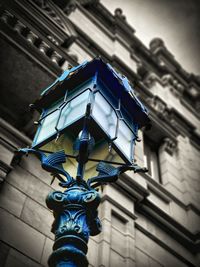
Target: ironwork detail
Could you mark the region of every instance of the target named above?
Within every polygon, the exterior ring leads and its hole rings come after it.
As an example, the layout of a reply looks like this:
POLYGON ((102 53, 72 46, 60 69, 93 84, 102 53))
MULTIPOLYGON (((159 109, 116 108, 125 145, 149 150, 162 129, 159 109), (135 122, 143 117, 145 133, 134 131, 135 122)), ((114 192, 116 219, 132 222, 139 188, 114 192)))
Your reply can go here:
MULTIPOLYGON (((94 93, 97 89, 97 73, 96 71, 93 81, 92 86, 86 108, 82 129, 78 135, 73 147, 76 152, 77 156, 65 154, 64 150, 48 154, 49 152, 31 148, 20 149, 19 153, 23 154, 34 153, 40 159, 42 168, 51 173, 53 177, 52 183, 56 177, 61 187, 65 188, 65 192, 57 191, 52 192, 47 196, 46 203, 49 209, 52 210, 55 219, 52 227, 52 231, 55 235, 55 242, 53 246, 53 252, 49 258, 48 262, 50 267, 64 267, 68 266, 75 267, 87 267, 88 263, 86 255, 87 251, 87 245, 90 235, 95 236, 101 232, 101 223, 98 217, 98 213, 97 209, 101 200, 99 192, 96 188, 104 184, 116 182, 120 174, 124 173, 128 170, 132 170, 135 172, 146 172, 147 168, 140 168, 137 164, 133 164, 133 156, 129 164, 123 164, 115 162, 102 161, 89 158, 90 154, 95 144, 95 140, 90 133, 90 122, 92 119, 92 108, 94 100, 94 93), (62 164, 70 157, 75 158, 78 164, 76 177, 73 177, 64 169, 62 164), (96 170, 99 174, 84 181, 85 166, 88 161, 98 162, 96 170), (112 166, 111 164, 117 164, 117 167, 112 166)), ((108 68, 118 80, 123 87, 125 91, 139 108, 142 113, 147 111, 134 94, 131 88, 127 78, 119 74, 109 65, 107 65, 108 68)), ((87 61, 80 65, 72 68, 66 71, 50 86, 41 94, 44 96, 55 86, 80 70, 85 68, 87 61)), ((58 127, 61 116, 61 112, 68 102, 68 92, 66 91, 63 102, 55 109, 50 111, 49 113, 45 111, 38 123, 41 124, 41 120, 44 120, 48 115, 57 110, 58 114, 57 120, 55 125, 55 129, 57 133, 57 138, 59 138, 60 132, 58 127)), ((119 99, 118 107, 114 109, 117 119, 115 130, 115 137, 111 141, 112 143, 118 135, 119 125, 119 121, 124 119, 120 101, 119 99)), ((137 124, 133 124, 131 128, 133 135, 131 145, 138 140, 137 133, 137 124)))
POLYGON ((75 183, 64 192, 56 191, 51 193, 47 196, 46 203, 49 209, 53 210, 55 219, 52 227, 52 231, 55 235, 55 242, 53 248, 53 252, 50 257, 48 262, 50 267, 53 266, 88 266, 88 262, 86 257, 87 249, 88 251, 87 245, 90 235, 95 236, 101 232, 101 223, 98 217, 97 209, 100 203, 100 195, 96 190, 85 188, 84 184, 75 183))
POLYGON ((140 168, 137 164, 129 165, 124 164, 118 167, 114 167, 106 162, 100 161, 96 168, 98 175, 91 178, 87 181, 83 180, 84 168, 84 164, 89 160, 88 156, 91 148, 88 142, 87 152, 87 156, 80 155, 83 151, 85 154, 85 142, 91 138, 87 139, 87 130, 85 129, 78 140, 79 144, 78 143, 79 154, 77 158, 79 165, 76 179, 72 177, 68 172, 63 169, 62 165, 66 160, 66 156, 63 150, 58 152, 53 153, 47 156, 44 152, 30 148, 19 149, 20 154, 34 153, 41 161, 42 168, 51 173, 55 177, 59 179, 61 187, 67 188, 64 192, 58 191, 51 192, 47 197, 46 201, 47 207, 53 211, 55 220, 52 226, 52 231, 55 235, 55 242, 53 248, 53 252, 49 258, 48 262, 50 267, 73 266, 84 267, 88 266, 88 263, 86 255, 87 251, 87 245, 90 235, 95 236, 101 232, 101 223, 98 217, 98 213, 97 209, 101 200, 100 195, 95 188, 102 184, 113 182, 116 182, 120 174, 128 170, 132 170, 135 172, 147 172, 146 168, 140 168), (64 179, 61 175, 62 175, 66 178, 64 179))

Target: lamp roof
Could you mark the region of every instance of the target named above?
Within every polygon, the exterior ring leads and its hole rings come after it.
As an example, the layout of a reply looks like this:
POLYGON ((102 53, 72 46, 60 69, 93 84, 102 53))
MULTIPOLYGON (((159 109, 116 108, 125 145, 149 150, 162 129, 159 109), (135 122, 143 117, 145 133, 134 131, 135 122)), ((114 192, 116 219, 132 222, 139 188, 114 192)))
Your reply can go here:
POLYGON ((97 74, 99 79, 106 85, 105 90, 108 88, 117 99, 121 98, 121 103, 127 111, 133 118, 134 121, 141 127, 147 125, 150 121, 147 110, 145 107, 136 96, 133 89, 130 85, 128 79, 124 76, 118 73, 114 70, 110 64, 106 63, 100 58, 96 58, 88 62, 86 61, 79 65, 70 69, 64 71, 61 76, 56 79, 56 81, 43 91, 39 99, 36 100, 34 104, 34 108, 38 110, 39 112, 43 109, 47 108, 53 103, 61 98, 65 95, 66 89, 70 91, 77 87, 97 74))

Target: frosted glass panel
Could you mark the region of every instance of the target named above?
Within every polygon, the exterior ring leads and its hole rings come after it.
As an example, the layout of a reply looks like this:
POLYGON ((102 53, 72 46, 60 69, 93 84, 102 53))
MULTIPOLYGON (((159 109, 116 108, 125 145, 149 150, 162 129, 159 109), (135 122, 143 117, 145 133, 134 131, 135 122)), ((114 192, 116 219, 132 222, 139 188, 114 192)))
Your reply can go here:
MULTIPOLYGON (((90 91, 88 90, 87 90, 70 101, 62 110, 59 122, 57 127, 59 131, 60 130, 70 125, 85 115, 86 107, 88 100, 90 91)), ((56 110, 54 109, 58 108, 61 104, 61 101, 54 106, 49 109, 48 112, 49 113, 53 110, 55 110, 55 111, 47 116, 44 120, 41 121, 41 126, 38 131, 38 135, 36 137, 34 141, 34 145, 38 144, 44 140, 48 138, 57 133, 56 129, 55 129, 57 121, 59 116, 60 110, 56 110)))
POLYGON ((114 141, 115 146, 116 144, 117 146, 130 161, 132 150, 131 145, 133 137, 133 134, 129 127, 122 121, 120 119, 119 124, 118 138, 114 141))
POLYGON ((97 92, 95 95, 95 102, 93 107, 92 114, 93 117, 99 124, 107 134, 108 135, 112 138, 116 137, 115 136, 115 132, 117 121, 117 117, 113 109, 108 103, 105 99, 101 94, 97 92))
POLYGON ((80 118, 85 115, 86 108, 86 104, 87 106, 90 91, 88 90, 84 92, 77 97, 72 100, 63 108, 59 122, 58 126, 58 130, 60 130, 71 124, 76 121, 80 118))
POLYGON ((59 112, 60 111, 56 110, 45 118, 45 119, 41 121, 42 125, 42 126, 39 131, 39 133, 37 137, 36 142, 39 143, 45 139, 46 139, 52 135, 56 132, 55 129, 56 124, 59 113, 59 112))

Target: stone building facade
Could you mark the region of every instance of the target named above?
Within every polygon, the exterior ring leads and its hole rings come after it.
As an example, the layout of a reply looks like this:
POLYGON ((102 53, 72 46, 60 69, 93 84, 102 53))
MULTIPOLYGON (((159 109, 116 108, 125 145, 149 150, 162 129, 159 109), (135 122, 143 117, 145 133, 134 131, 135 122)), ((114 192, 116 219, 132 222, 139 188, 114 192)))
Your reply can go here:
POLYGON ((41 169, 40 162, 33 155, 16 162, 15 157, 16 148, 29 146, 35 130, 33 122, 38 114, 28 111, 28 105, 38 97, 42 89, 48 86, 64 69, 100 55, 105 61, 111 63, 116 70, 128 77, 134 88, 137 95, 149 109, 153 129, 140 131, 141 142, 137 144, 135 154, 138 165, 148 167, 149 172, 145 174, 135 174, 128 172, 120 177, 117 183, 105 186, 102 191, 102 202, 99 211, 103 227, 102 234, 90 239, 88 256, 91 267, 132 267, 175 267, 200 266, 200 210, 199 206, 200 178, 200 77, 189 73, 182 68, 161 39, 153 39, 148 49, 135 35, 135 31, 128 23, 121 9, 116 9, 114 16, 97 0, 64 0, 60 1, 46 0, 0 0, 0 59, 1 63, 0 76, 0 180, 1 184, 0 199, 0 267, 32 267, 47 266, 47 258, 52 253, 53 235, 50 230, 53 219, 51 212, 45 207, 45 198, 49 191, 59 188, 56 183, 50 185, 50 175, 41 169))

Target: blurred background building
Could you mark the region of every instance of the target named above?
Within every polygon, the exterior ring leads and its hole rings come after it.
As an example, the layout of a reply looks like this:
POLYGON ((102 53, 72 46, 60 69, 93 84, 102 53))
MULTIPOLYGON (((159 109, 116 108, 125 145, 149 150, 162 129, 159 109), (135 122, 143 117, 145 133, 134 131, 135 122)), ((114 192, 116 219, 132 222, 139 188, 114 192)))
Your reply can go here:
MULTIPOLYGON (((0 9, 0 117, 0 180, 1 184, 0 197, 0 267, 47 266, 47 258, 51 253, 54 235, 50 232, 53 216, 45 205, 45 198, 49 191, 59 188, 56 183, 50 186, 50 175, 41 169, 40 162, 32 155, 16 163, 14 159, 15 149, 30 145, 35 131, 33 124, 38 115, 28 111, 29 104, 39 97, 40 92, 50 84, 67 68, 99 55, 119 72, 127 76, 134 88, 137 95, 149 109, 153 129, 140 131, 141 142, 136 145, 136 162, 141 166, 148 166, 149 172, 145 174, 134 174, 130 172, 121 176, 116 184, 105 186, 102 190, 102 203, 99 211, 103 226, 103 232, 98 236, 90 239, 88 256, 91 267, 128 267, 132 266, 143 267, 176 267, 199 266, 200 258, 200 195, 200 125, 199 121, 200 107, 200 77, 185 70, 181 64, 189 66, 188 60, 180 64, 169 50, 161 38, 152 39, 148 48, 136 35, 135 31, 120 8, 115 9, 113 15, 107 8, 112 11, 113 7, 110 1, 86 0, 5 0, 1 0, 0 9)), ((198 55, 194 56, 191 67, 192 71, 198 73, 198 55)), ((187 47, 194 50, 196 46, 193 39, 187 42, 187 47)), ((154 1, 155 9, 161 17, 158 1, 154 1)), ((179 25, 176 32, 180 39, 179 25)), ((130 5, 139 1, 127 1, 130 5)), ((149 29, 144 27, 143 31, 148 33, 149 29)), ((141 18, 148 25, 145 16, 141 18)), ((143 0, 141 6, 146 7, 143 0)), ((174 43, 170 39, 170 47, 174 43)), ((161 32, 165 28, 160 26, 161 32)))

